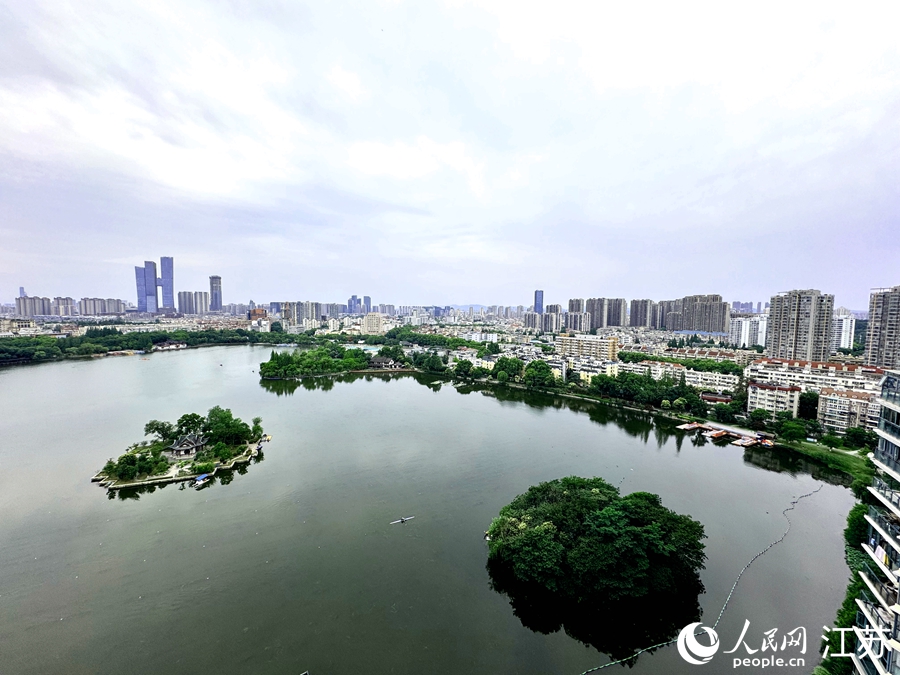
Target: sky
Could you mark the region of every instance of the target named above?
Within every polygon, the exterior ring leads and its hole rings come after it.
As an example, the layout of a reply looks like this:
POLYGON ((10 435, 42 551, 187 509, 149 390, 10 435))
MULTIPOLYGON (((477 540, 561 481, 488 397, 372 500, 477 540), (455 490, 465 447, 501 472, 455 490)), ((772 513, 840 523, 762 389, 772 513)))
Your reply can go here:
POLYGON ((136 299, 133 267, 169 254, 175 258, 175 290, 207 290, 209 275, 221 275, 225 302, 292 300, 345 301, 350 294, 370 295, 375 303, 529 305, 538 287, 549 304, 577 297, 674 298, 697 293, 720 293, 726 300, 763 301, 778 291, 813 287, 835 295, 835 305, 865 310, 870 288, 900 284, 900 44, 900 2, 494 2, 277 2, 273 0, 16 2, 0 2, 0 301, 11 302, 22 285, 30 295, 136 299))

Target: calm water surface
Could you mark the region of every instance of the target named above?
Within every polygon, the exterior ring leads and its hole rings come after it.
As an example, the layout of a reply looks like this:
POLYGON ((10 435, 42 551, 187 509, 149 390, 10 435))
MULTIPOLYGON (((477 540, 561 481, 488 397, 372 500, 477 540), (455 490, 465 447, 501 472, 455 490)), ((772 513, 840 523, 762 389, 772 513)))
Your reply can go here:
MULTIPOLYGON (((753 563, 718 628, 724 649, 731 649, 749 618, 748 643, 759 648, 764 630, 808 628, 807 668, 775 671, 808 673, 816 660, 821 625, 831 625, 849 574, 843 561, 842 528, 853 498, 846 487, 824 483, 797 465, 788 470, 769 455, 707 444, 701 447, 654 426, 644 416, 546 397, 500 399, 489 392, 461 392, 448 385, 427 387, 435 378, 370 378, 275 393, 260 386, 256 371, 269 351, 250 347, 220 347, 186 352, 49 364, 0 372, 0 673, 281 673, 323 675, 366 673, 579 673, 609 659, 562 633, 539 635, 522 626, 505 598, 489 589, 482 534, 502 506, 534 483, 567 475, 600 476, 628 491, 645 490, 660 494, 666 506, 703 522, 707 533, 708 567, 702 572, 704 623, 713 623, 737 574, 746 561, 784 531, 783 508, 797 495, 825 486, 791 513, 794 526, 786 541, 753 563), (174 485, 127 499, 112 498, 87 480, 109 458, 140 437, 145 421, 205 411, 214 405, 227 407, 246 420, 259 414, 272 438, 262 461, 205 490, 181 490, 174 485), (389 520, 415 514, 410 524, 389 526, 389 520)), ((633 673, 695 673, 671 647, 640 657, 633 673)), ((718 654, 703 672, 733 673, 730 657, 718 654)))

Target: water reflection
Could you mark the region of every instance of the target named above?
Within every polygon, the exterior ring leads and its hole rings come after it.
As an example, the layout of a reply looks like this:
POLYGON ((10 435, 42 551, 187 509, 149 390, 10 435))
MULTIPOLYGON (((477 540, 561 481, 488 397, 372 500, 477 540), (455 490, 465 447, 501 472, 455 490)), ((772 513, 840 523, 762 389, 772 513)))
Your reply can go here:
MULTIPOLYGON (((157 489, 161 490, 176 483, 163 483, 117 489, 111 489, 107 491, 107 499, 112 500, 119 499, 120 501, 139 500, 143 494, 153 494, 157 489)), ((212 489, 217 485, 227 486, 233 482, 236 475, 246 475, 250 461, 237 464, 230 470, 219 470, 209 481, 196 489, 201 490, 212 489)), ((251 458, 252 463, 256 464, 265 460, 264 452, 260 449, 255 457, 251 458)), ((181 481, 177 483, 178 490, 183 490, 190 486, 190 481, 181 481)))
POLYGON ((794 475, 801 474, 808 474, 817 479, 830 484, 848 486, 852 485, 852 477, 804 455, 780 449, 767 448, 760 446, 745 449, 743 457, 745 463, 770 471, 794 475))
POLYGON ((515 616, 521 621, 522 625, 537 633, 551 634, 563 629, 567 635, 609 656, 612 660, 627 659, 630 666, 639 659, 634 654, 637 650, 668 641, 676 637, 683 626, 700 620, 702 611, 698 599, 704 588, 698 574, 691 581, 667 593, 638 598, 621 599, 613 601, 608 598, 588 595, 578 602, 548 591, 542 586, 522 582, 515 578, 508 566, 489 560, 487 566, 491 589, 508 597, 515 616))
MULTIPOLYGON (((566 397, 514 387, 502 387, 476 382, 452 382, 442 380, 440 375, 417 373, 347 373, 330 376, 309 377, 291 381, 277 380, 260 380, 260 387, 279 396, 291 395, 300 387, 309 390, 329 391, 337 384, 349 384, 361 379, 368 381, 379 380, 387 383, 397 379, 412 379, 438 393, 444 385, 452 385, 461 396, 477 393, 497 401, 502 405, 515 405, 522 404, 535 409, 566 409, 585 414, 592 421, 601 425, 613 424, 629 435, 648 444, 652 438, 660 448, 673 439, 677 452, 681 451, 686 436, 694 447, 703 447, 710 443, 717 447, 724 447, 730 444, 731 438, 710 440, 702 433, 690 433, 675 428, 681 422, 641 410, 608 405, 597 401, 566 397)), ((744 450, 744 462, 769 471, 811 475, 815 478, 832 484, 850 486, 852 478, 814 459, 785 448, 773 449, 757 446, 744 450)))

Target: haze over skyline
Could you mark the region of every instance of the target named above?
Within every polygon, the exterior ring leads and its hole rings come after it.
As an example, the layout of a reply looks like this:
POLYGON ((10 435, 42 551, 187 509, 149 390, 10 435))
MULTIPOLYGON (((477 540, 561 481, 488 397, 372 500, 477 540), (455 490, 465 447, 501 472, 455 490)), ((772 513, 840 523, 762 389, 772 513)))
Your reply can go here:
POLYGON ((897 285, 900 123, 900 48, 893 32, 900 16, 897 3, 758 5, 743 10, 717 4, 643 6, 452 2, 430 5, 396 2, 306 6, 236 0, 232 2, 79 3, 79 7, 37 2, 9 4, 0 21, 0 225, 5 263, 0 268, 0 300, 9 303, 21 285, 32 294, 117 297, 134 301, 134 265, 172 255, 176 290, 206 290, 209 275, 222 275, 225 301, 304 299, 340 302, 353 293, 396 304, 530 304, 534 288, 542 288, 548 303, 593 296, 664 299, 704 293, 753 302, 792 288, 816 288, 835 295, 835 305, 866 309, 870 287, 897 285))

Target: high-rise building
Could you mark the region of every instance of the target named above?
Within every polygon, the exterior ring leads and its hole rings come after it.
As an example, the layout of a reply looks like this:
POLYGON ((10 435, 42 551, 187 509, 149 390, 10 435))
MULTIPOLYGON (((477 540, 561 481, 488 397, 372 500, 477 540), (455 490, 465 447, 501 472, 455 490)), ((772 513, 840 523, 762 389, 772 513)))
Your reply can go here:
POLYGON ((573 313, 581 313, 585 312, 585 299, 570 299, 568 302, 568 312, 573 313))
POLYGON ((852 315, 839 313, 833 318, 833 329, 831 351, 836 352, 840 349, 852 349, 854 339, 856 320, 852 315))
POLYGON ((607 327, 607 312, 608 302, 606 298, 588 298, 585 303, 585 310, 590 316, 590 330, 594 330, 607 327))
POLYGON ((175 306, 174 289, 174 262, 172 257, 161 257, 160 262, 162 297, 162 307, 174 310, 175 306))
POLYGON ((651 326, 651 320, 655 304, 651 299, 632 299, 630 308, 629 325, 632 327, 647 327, 651 326))
POLYGON ((607 326, 625 326, 627 321, 627 301, 623 298, 611 298, 607 300, 607 326))
POLYGON ((740 348, 760 345, 765 346, 768 321, 768 315, 748 314, 733 315, 730 320, 730 326, 728 342, 740 348))
POLYGON ((364 313, 369 314, 372 309, 372 304, 370 296, 363 296, 363 300, 362 304, 364 309, 364 313))
MULTIPOLYGON (((548 306, 548 311, 541 315, 541 330, 546 333, 557 333, 561 331, 563 326, 563 315, 558 312, 550 312, 549 310, 550 306, 548 306)), ((560 307, 557 304, 556 307, 560 307)))
POLYGON ((194 293, 187 291, 181 291, 177 293, 178 306, 177 308, 179 313, 187 315, 197 314, 194 307, 194 293))
POLYGON ((193 304, 196 315, 205 315, 209 313, 210 309, 210 294, 204 291, 193 292, 193 304))
POLYGON ((770 357, 811 361, 826 361, 831 354, 834 296, 814 289, 806 289, 781 293, 771 298, 766 345, 766 355, 770 357))
POLYGON ((571 311, 565 314, 565 328, 569 330, 584 333, 590 332, 590 314, 585 312, 573 312, 571 311))
POLYGON ((136 276, 139 269, 143 269, 143 287, 138 279, 137 289, 139 294, 138 301, 138 310, 150 313, 157 313, 159 309, 158 282, 156 262, 150 261, 145 261, 143 268, 136 268, 136 276), (142 304, 140 294, 143 289, 143 302, 142 304))
POLYGON ((730 316, 730 308, 720 295, 710 294, 712 295, 701 295, 687 296, 681 299, 681 330, 688 330, 703 333, 727 333, 730 316))
POLYGON ((223 300, 221 278, 220 276, 210 276, 209 279, 210 286, 209 297, 209 311, 214 312, 221 312, 223 309, 223 300))
POLYGON ((900 285, 889 288, 881 288, 873 289, 870 296, 866 342, 865 363, 869 365, 893 369, 900 369, 900 285))
POLYGON ((26 297, 27 294, 26 293, 24 287, 20 286, 19 289, 19 293, 18 297, 26 297))
POLYGON ((867 527, 865 539, 861 546, 865 561, 857 573, 863 582, 863 590, 855 600, 857 636, 875 636, 871 643, 864 638, 855 650, 851 650, 855 673, 896 673, 898 651, 888 647, 898 641, 900 630, 897 620, 898 609, 896 584, 891 583, 895 571, 900 565, 900 544, 898 540, 896 523, 900 516, 900 509, 895 498, 897 485, 900 478, 900 372, 887 372, 882 385, 881 396, 876 400, 880 405, 880 419, 877 426, 878 446, 870 456, 877 472, 868 491, 873 498, 864 517, 867 527))
POLYGON ((545 309, 545 313, 553 313, 560 314, 562 313, 562 309, 560 304, 548 304, 545 309))
POLYGON ((538 314, 543 314, 544 310, 543 301, 543 290, 536 290, 534 294, 534 306, 533 311, 538 314))

